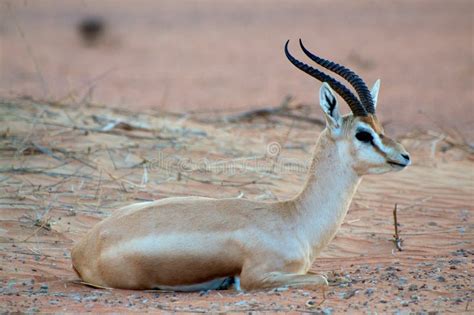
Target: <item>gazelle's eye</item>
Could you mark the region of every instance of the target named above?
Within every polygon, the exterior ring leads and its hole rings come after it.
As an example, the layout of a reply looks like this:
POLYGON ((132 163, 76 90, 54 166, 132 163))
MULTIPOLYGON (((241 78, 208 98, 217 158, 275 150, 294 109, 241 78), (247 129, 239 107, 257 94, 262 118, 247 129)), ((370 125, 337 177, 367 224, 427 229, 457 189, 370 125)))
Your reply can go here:
POLYGON ((371 143, 373 140, 373 139, 372 135, 368 132, 364 131, 361 131, 356 133, 356 137, 359 141, 367 143, 371 143))

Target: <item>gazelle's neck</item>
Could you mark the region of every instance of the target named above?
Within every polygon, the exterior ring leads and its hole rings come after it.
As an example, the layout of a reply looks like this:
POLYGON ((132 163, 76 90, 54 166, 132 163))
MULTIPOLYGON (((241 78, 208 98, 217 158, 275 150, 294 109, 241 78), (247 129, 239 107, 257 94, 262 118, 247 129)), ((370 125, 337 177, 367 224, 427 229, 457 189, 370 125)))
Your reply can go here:
POLYGON ((300 223, 302 236, 308 240, 310 245, 313 249, 313 255, 316 256, 331 240, 342 223, 348 209, 353 196, 361 179, 355 172, 350 164, 351 158, 347 152, 343 152, 329 136, 326 129, 320 136, 318 140, 308 178, 303 190, 294 200, 297 209, 301 219, 300 223))

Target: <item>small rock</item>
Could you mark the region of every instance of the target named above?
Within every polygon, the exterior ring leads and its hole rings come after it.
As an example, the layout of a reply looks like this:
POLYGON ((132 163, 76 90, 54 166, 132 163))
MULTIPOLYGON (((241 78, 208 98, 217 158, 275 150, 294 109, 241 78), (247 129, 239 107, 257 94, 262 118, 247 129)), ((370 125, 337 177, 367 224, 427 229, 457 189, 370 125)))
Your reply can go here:
POLYGON ((236 306, 249 306, 248 302, 244 301, 240 301, 233 304, 236 306))
POLYGON ((402 299, 401 304, 403 307, 407 307, 409 305, 409 301, 403 300, 402 299))
POLYGON ((42 293, 48 293, 49 287, 47 284, 42 284, 40 287, 39 292, 42 293))
POLYGON ((415 284, 411 284, 408 289, 410 291, 416 291, 418 290, 418 286, 415 284))
POLYGON ((98 300, 97 296, 93 295, 92 296, 88 296, 83 299, 84 301, 89 302, 96 302, 98 300))
POLYGON ((453 252, 451 253, 456 256, 468 257, 469 254, 472 254, 472 252, 464 249, 460 249, 453 252))
POLYGON ((209 294, 209 290, 204 290, 200 292, 199 295, 200 296, 208 296, 209 294))
POLYGON ((81 302, 82 300, 82 298, 80 294, 78 293, 74 293, 70 295, 70 298, 77 302, 81 302))
POLYGON ((258 306, 259 304, 259 303, 256 299, 252 299, 249 301, 249 305, 254 306, 258 306))
POLYGON ((438 282, 446 282, 446 280, 443 276, 439 276, 436 278, 438 282))
POLYGON ((277 287, 279 288, 275 288, 271 291, 276 292, 283 292, 288 290, 288 287, 277 287))
POLYGON ((333 311, 334 310, 330 307, 326 307, 328 308, 323 308, 322 311, 323 314, 326 315, 332 315, 333 311))
POLYGON ((407 283, 408 282, 407 278, 403 277, 400 277, 399 280, 399 284, 402 285, 407 283))
POLYGON ((354 296, 358 290, 350 290, 346 292, 343 292, 345 293, 341 296, 345 299, 348 299, 354 296))
POLYGON ((369 296, 369 297, 374 293, 375 289, 373 288, 367 288, 365 292, 365 295, 369 296))

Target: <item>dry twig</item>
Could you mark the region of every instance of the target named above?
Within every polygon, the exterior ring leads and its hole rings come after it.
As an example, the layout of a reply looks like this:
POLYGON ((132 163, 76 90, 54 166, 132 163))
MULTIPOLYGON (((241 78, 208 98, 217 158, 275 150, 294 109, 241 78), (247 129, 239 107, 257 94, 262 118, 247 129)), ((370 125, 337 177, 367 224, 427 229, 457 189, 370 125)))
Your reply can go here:
POLYGON ((274 116, 284 117, 299 121, 302 121, 321 126, 324 126, 325 124, 323 120, 316 118, 309 117, 305 115, 294 114, 290 105, 293 100, 292 96, 287 96, 283 101, 278 107, 270 107, 254 109, 242 112, 237 114, 226 116, 221 120, 233 123, 243 121, 249 121, 255 118, 259 117, 268 119, 269 117, 274 116))
POLYGON ((394 225, 394 229, 395 233, 393 236, 393 241, 398 251, 402 251, 402 247, 401 246, 403 242, 404 241, 400 238, 398 229, 397 210, 398 206, 395 204, 393 212, 394 225))

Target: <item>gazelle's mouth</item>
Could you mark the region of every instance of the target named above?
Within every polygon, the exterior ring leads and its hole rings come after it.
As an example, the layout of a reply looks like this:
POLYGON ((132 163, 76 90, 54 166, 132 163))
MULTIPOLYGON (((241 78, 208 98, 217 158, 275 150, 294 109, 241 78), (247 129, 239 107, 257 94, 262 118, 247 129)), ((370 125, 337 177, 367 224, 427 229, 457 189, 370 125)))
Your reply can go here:
POLYGON ((403 168, 407 166, 409 164, 404 164, 392 161, 387 161, 388 164, 395 166, 401 167, 403 168))

